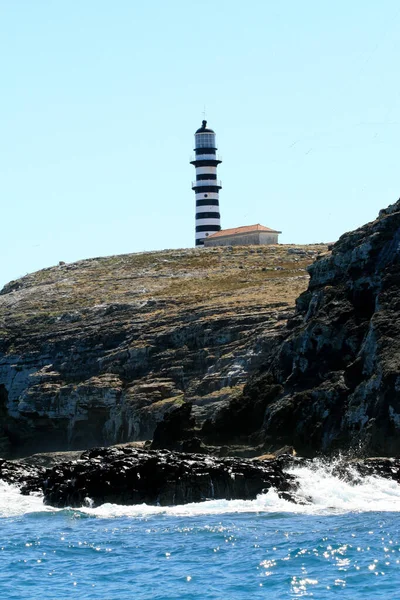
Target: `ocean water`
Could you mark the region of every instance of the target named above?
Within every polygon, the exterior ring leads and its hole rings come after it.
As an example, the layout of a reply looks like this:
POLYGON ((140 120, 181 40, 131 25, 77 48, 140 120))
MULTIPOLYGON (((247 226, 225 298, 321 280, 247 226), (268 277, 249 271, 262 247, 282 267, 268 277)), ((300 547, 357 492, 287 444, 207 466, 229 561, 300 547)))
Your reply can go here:
POLYGON ((352 485, 333 476, 329 467, 321 464, 311 468, 295 469, 301 483, 299 494, 309 503, 296 506, 280 498, 272 490, 253 501, 214 501, 174 507, 124 506, 107 504, 95 509, 88 506, 77 509, 54 509, 43 505, 41 497, 22 497, 17 488, 0 482, 0 599, 66 600, 73 599, 103 600, 250 599, 315 598, 400 599, 400 485, 378 477, 365 478, 359 485, 352 485))

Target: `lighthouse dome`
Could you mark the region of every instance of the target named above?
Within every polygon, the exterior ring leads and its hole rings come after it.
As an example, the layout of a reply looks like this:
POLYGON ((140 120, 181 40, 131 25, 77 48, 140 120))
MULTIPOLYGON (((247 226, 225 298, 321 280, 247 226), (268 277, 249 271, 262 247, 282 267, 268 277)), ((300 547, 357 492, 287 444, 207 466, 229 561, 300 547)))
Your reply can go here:
POLYGON ((201 133, 215 133, 212 129, 208 128, 207 127, 207 122, 208 121, 204 120, 202 122, 202 127, 200 128, 195 132, 196 134, 201 133))

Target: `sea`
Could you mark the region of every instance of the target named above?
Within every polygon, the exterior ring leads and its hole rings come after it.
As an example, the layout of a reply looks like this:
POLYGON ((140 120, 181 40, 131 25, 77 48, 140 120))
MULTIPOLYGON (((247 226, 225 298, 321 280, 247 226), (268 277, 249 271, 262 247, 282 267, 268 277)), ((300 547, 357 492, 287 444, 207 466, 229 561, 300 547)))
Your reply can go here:
POLYGON ((300 481, 299 497, 304 503, 295 505, 280 498, 273 489, 251 501, 210 500, 200 503, 169 507, 105 504, 94 509, 89 503, 81 508, 56 509, 45 505, 40 496, 22 496, 16 487, 0 481, 0 599, 63 600, 75 599, 100 600, 175 600, 226 599, 233 600, 303 598, 400 599, 400 486, 396 482, 378 477, 366 477, 356 485, 334 476, 332 464, 316 462, 313 466, 295 468, 294 472, 300 481))

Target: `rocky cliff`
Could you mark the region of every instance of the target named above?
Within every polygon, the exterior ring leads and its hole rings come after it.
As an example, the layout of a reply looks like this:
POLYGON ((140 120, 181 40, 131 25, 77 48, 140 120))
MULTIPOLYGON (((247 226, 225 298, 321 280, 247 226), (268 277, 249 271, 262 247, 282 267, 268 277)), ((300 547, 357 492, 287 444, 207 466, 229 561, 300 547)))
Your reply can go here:
POLYGON ((331 254, 319 258, 308 269, 311 277, 308 288, 296 301, 296 315, 289 320, 283 335, 285 339, 276 354, 246 387, 243 394, 221 410, 203 429, 203 438, 210 443, 245 443, 262 444, 266 451, 291 443, 301 454, 331 453, 338 449, 374 455, 400 455, 400 201, 382 211, 376 220, 352 232, 344 234, 333 247, 331 254))
POLYGON ((205 420, 212 421, 218 409, 240 394, 247 377, 267 361, 288 317, 293 315, 295 298, 308 287, 308 275, 305 269, 319 253, 327 251, 323 245, 297 247, 277 246, 176 250, 92 259, 42 270, 6 285, 0 294, 0 456, 12 456, 47 450, 80 449, 134 440, 150 439, 157 424, 165 414, 187 401, 192 402, 195 427, 200 428, 205 420))

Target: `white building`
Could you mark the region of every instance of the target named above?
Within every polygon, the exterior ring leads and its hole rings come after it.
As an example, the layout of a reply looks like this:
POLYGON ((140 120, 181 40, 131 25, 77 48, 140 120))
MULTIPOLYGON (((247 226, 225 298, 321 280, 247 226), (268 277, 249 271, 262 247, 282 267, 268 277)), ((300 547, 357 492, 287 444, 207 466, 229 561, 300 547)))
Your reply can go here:
POLYGON ((236 245, 257 245, 278 244, 278 235, 282 232, 264 226, 259 224, 254 225, 222 230, 218 231, 207 236, 204 242, 205 247, 236 245))

